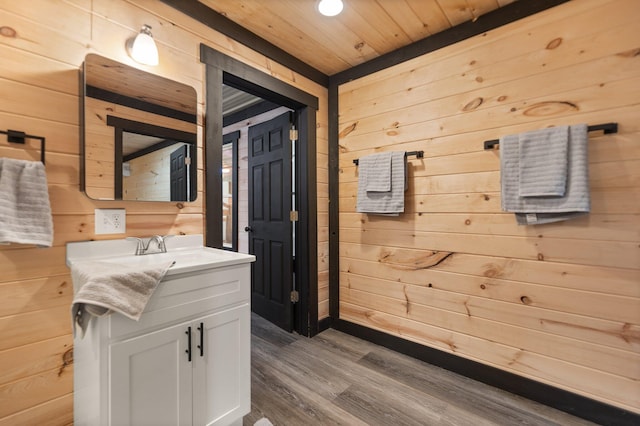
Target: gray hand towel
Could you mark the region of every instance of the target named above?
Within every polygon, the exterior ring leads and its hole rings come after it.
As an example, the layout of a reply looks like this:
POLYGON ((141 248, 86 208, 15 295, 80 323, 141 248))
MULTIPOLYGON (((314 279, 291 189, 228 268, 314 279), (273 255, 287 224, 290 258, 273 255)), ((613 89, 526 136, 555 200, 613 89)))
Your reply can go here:
POLYGON ((44 163, 6 158, 0 158, 0 243, 9 243, 32 244, 45 247, 51 247, 53 240, 53 224, 49 199, 45 167, 44 163))
POLYGON ((560 126, 523 133, 519 135, 519 196, 524 197, 553 196, 561 197, 565 195, 568 170, 568 152, 569 126, 560 126))
POLYGON ((371 173, 375 173, 367 167, 362 167, 363 163, 368 164, 368 155, 359 159, 359 174, 357 200, 356 203, 356 211, 362 213, 369 213, 391 215, 397 215, 404 212, 404 194, 406 186, 406 157, 405 152, 398 152, 392 152, 391 175, 391 190, 386 192, 374 192, 366 190, 368 179, 371 173))
POLYGON ((391 191, 392 170, 392 162, 393 152, 384 152, 363 157, 363 161, 359 161, 359 166, 366 168, 366 190, 372 192, 387 192, 391 191))
POLYGON ((590 212, 590 197, 588 173, 588 136, 586 123, 578 125, 570 126, 569 133, 567 176, 566 191, 563 197, 550 197, 546 196, 538 197, 519 197, 519 175, 520 171, 519 162, 519 136, 514 134, 500 138, 501 184, 501 200, 502 210, 516 213, 518 224, 538 224, 554 222, 570 219, 590 212))
POLYGON ((167 261, 153 265, 122 267, 114 268, 114 264, 106 262, 90 261, 71 266, 72 277, 75 286, 79 288, 74 297, 72 308, 73 331, 75 336, 76 325, 80 327, 83 337, 92 316, 102 316, 117 312, 131 319, 138 321, 151 296, 174 261, 167 261))

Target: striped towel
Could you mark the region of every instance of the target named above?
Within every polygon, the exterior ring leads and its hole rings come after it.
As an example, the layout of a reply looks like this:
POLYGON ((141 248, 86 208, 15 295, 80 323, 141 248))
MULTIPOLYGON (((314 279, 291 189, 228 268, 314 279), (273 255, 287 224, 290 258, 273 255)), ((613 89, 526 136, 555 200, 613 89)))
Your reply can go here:
POLYGON ((0 243, 5 244, 9 243, 32 244, 44 247, 51 247, 53 240, 53 226, 45 168, 43 163, 38 162, 6 158, 0 158, 0 243))
POLYGON ((368 186, 368 180, 374 178, 378 172, 374 167, 373 155, 360 158, 358 172, 359 176, 358 183, 358 189, 356 207, 356 211, 360 213, 371 213, 397 216, 400 213, 404 212, 404 194, 406 187, 406 157, 405 152, 391 152, 391 187, 389 191, 376 192, 367 190, 368 186))
POLYGON ((588 136, 586 123, 569 127, 569 133, 566 190, 563 197, 552 196, 521 197, 519 193, 520 175, 520 168, 519 135, 511 135, 500 138, 501 181, 502 210, 516 213, 517 223, 523 225, 548 223, 566 220, 588 213, 590 209, 590 198, 588 172, 588 136))
POLYGON ((553 196, 561 197, 565 195, 568 170, 568 154, 569 126, 562 126, 523 133, 519 135, 519 196, 524 197, 553 196))

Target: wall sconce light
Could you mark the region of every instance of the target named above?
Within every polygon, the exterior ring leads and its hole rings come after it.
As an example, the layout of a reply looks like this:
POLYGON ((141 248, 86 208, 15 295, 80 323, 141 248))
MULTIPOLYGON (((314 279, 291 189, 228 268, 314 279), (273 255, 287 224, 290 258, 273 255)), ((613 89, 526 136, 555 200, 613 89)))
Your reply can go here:
POLYGON ((139 63, 146 65, 155 66, 159 64, 158 50, 152 35, 150 26, 145 24, 142 27, 139 34, 137 34, 135 38, 128 39, 126 44, 127 50, 132 59, 139 63))
POLYGON ((343 9, 343 4, 342 0, 321 0, 318 5, 318 10, 322 15, 329 16, 335 16, 339 14, 343 9))

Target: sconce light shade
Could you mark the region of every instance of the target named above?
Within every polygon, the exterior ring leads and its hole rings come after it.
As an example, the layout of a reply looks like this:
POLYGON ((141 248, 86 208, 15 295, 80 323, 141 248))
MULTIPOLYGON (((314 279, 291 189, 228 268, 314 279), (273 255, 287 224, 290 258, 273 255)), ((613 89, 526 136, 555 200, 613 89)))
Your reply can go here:
POLYGON ((341 12, 343 8, 343 4, 342 0, 321 0, 318 5, 318 9, 321 14, 327 16, 336 16, 341 12))
POLYGON ((129 55, 137 62, 145 65, 156 66, 159 62, 158 51, 155 42, 151 33, 151 27, 145 24, 135 38, 128 40, 127 45, 129 55))

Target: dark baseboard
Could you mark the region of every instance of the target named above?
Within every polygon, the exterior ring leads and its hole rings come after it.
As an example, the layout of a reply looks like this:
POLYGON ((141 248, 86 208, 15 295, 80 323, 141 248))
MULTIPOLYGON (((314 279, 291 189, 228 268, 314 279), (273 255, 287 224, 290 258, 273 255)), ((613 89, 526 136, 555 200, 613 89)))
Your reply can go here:
POLYGON ((630 426, 640 425, 640 415, 539 382, 483 364, 378 331, 347 321, 339 319, 330 321, 332 328, 379 345, 465 376, 486 384, 493 386, 574 415, 601 425, 630 426))
POLYGON ((332 322, 332 321, 331 317, 327 317, 318 321, 318 333, 319 333, 328 329, 331 328, 332 322))

